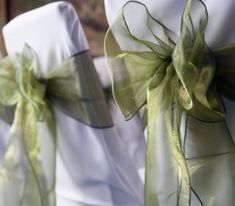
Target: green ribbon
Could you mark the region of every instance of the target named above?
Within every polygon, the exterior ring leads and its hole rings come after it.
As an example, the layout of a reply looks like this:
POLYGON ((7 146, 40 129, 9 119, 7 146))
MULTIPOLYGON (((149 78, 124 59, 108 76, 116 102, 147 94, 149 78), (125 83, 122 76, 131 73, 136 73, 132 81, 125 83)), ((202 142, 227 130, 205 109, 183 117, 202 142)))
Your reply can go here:
POLYGON ((88 51, 78 54, 59 65, 49 70, 47 76, 42 78, 36 77, 40 70, 35 53, 26 45, 23 51, 23 53, 4 58, 0 64, 0 117, 8 123, 12 123, 9 136, 9 143, 0 172, 0 205, 6 205, 49 206, 56 205, 55 194, 55 170, 56 138, 56 125, 52 108, 52 104, 60 110, 75 119, 93 127, 102 128, 112 126, 112 121, 105 100, 101 85, 99 81, 90 57, 88 51), (45 139, 48 135, 49 139, 45 139))
POLYGON ((189 206, 191 202, 191 194, 192 190, 189 171, 184 152, 183 144, 180 137, 180 128, 183 111, 195 119, 206 122, 223 122, 225 117, 224 109, 221 99, 221 94, 235 100, 234 78, 235 70, 235 49, 234 45, 212 52, 205 42, 204 35, 208 20, 208 14, 205 4, 200 0, 194 1, 188 0, 182 13, 180 34, 177 39, 173 32, 153 17, 143 3, 136 1, 129 1, 125 4, 106 34, 105 45, 105 51, 112 80, 113 95, 117 104, 127 120, 131 118, 143 106, 147 112, 147 129, 148 133, 147 144, 145 190, 145 206, 167 205, 189 206), (136 30, 141 30, 142 35, 136 34, 136 30), (141 19, 134 16, 137 12, 141 19))

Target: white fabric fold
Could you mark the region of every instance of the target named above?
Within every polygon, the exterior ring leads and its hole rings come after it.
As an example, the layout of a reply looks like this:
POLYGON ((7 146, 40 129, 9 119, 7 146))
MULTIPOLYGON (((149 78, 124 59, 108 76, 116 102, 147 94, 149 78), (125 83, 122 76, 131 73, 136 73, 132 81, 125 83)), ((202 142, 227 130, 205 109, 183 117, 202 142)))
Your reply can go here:
POLYGON ((128 147, 128 151, 132 159, 132 160, 136 167, 141 178, 143 183, 144 183, 144 179, 145 155, 145 149, 146 145, 145 142, 145 138, 141 121, 139 115, 135 115, 131 120, 127 121, 126 122, 121 112, 118 108, 113 99, 111 96, 111 79, 108 70, 105 57, 98 57, 94 59, 94 63, 104 89, 107 91, 108 89, 108 101, 115 128, 120 137, 128 147))
MULTIPOLYGON (((137 167, 132 154, 138 154, 138 144, 129 146, 136 135, 130 132, 131 125, 122 127, 114 127, 107 129, 97 129, 91 128, 67 116, 55 108, 54 109, 56 118, 58 151, 57 154, 57 170, 56 168, 57 182, 56 189, 58 206, 126 206, 143 206, 143 183, 138 174, 137 167), (126 139, 121 136, 127 135, 126 139), (124 131, 126 128, 128 132, 124 131)), ((65 2, 56 2, 26 13, 17 17, 4 27, 3 33, 8 54, 12 54, 16 52, 20 52, 26 43, 37 53, 41 71, 37 75, 42 78, 49 70, 49 69, 75 54, 85 50, 89 49, 84 33, 76 13, 71 5, 65 2)), ((3 122, 0 122, 0 127, 2 136, 7 137, 7 132, 3 122)), ((40 132, 46 140, 46 128, 42 126, 40 132)), ((144 151, 141 151, 140 159, 142 159, 144 151)), ((139 132, 139 137, 139 141, 143 141, 139 132)), ((121 126, 125 120, 121 118, 121 126)), ((140 125, 135 126, 141 131, 140 125)), ((46 157, 41 158, 46 160, 46 157)))

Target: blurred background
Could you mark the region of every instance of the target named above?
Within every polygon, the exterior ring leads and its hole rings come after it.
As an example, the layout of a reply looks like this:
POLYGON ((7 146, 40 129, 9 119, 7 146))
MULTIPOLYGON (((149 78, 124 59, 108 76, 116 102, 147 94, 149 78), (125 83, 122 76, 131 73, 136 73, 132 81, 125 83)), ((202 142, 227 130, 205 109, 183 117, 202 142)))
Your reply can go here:
MULTIPOLYGON (((92 54, 94 57, 103 56, 103 44, 105 33, 108 27, 105 15, 104 8, 104 0, 66 0, 73 4, 79 16, 84 28, 86 35, 88 39, 92 54)), ((1 32, 3 26, 9 21, 16 16, 27 11, 38 7, 51 2, 53 2, 56 0, 0 0, 0 24, 1 32)), ((2 34, 0 34, 0 56, 5 56, 6 54, 3 43, 2 34)))

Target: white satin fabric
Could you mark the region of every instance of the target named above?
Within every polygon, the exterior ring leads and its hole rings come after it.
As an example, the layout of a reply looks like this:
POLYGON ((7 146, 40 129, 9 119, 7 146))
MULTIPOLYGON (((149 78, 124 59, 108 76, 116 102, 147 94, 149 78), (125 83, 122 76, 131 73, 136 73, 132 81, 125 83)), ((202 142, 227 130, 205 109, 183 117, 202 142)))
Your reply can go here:
MULTIPOLYGON (((67 116, 55 108, 54 109, 56 118, 58 151, 57 154, 57 166, 56 171, 57 181, 56 190, 58 206, 143 206, 143 182, 138 173, 143 168, 144 160, 144 137, 139 119, 138 117, 127 123, 125 123, 120 113, 111 101, 110 107, 114 118, 115 127, 107 129, 97 129, 91 128, 67 116)), ((26 43, 37 53, 41 71, 35 75, 42 77, 54 66, 66 59, 77 53, 88 49, 88 44, 78 18, 72 6, 65 2, 56 2, 26 13, 17 17, 4 27, 3 33, 8 54, 10 55, 16 52, 20 52, 26 43)), ((10 127, 0 120, 0 145, 2 145, 0 149, 1 160, 6 147, 7 141, 6 137, 10 127)), ((98 73, 107 72, 100 62, 95 61, 99 69, 98 73)), ((45 140, 47 135, 46 128, 42 126, 41 134, 45 140)))
MULTIPOLYGON (((223 2, 220 0, 204 0, 208 10, 209 16, 209 20, 207 28, 205 37, 208 44, 213 49, 221 47, 226 45, 230 43, 235 43, 235 29, 234 25, 235 13, 235 0, 224 0, 223 2)), ((144 3, 148 8, 150 12, 155 18, 163 23, 178 35, 179 34, 181 17, 185 4, 185 0, 141 0, 140 2, 144 3)), ((123 6, 129 0, 104 0, 105 4, 106 14, 109 24, 112 24, 117 14, 123 6)), ((226 120, 229 128, 235 142, 235 128, 233 124, 235 120, 235 104, 227 99, 224 99, 227 112, 226 120)), ((143 30, 134 30, 140 37, 143 30)), ((132 20, 135 21, 135 19, 132 20)))

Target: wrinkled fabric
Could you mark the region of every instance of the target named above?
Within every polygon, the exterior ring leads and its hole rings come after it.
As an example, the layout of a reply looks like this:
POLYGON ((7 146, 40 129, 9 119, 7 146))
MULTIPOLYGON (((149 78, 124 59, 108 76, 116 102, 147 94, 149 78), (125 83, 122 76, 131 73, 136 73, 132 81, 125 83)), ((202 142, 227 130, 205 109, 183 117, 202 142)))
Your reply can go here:
POLYGON ((211 51, 203 37, 207 26, 208 16, 206 5, 201 1, 187 1, 181 17, 181 24, 179 37, 161 22, 155 19, 143 3, 135 1, 128 1, 119 13, 107 33, 105 47, 112 80, 114 97, 119 107, 126 119, 130 119, 143 105, 147 113, 148 136, 146 164, 145 205, 191 205, 191 192, 198 203, 204 205, 230 205, 234 202, 232 194, 227 199, 226 194, 234 193, 234 164, 229 164, 235 157, 235 149, 232 137, 225 122, 225 113, 220 95, 222 94, 233 100, 234 89, 232 85, 232 79, 230 75, 234 73, 234 46, 230 45, 219 50, 211 51), (225 168, 229 175, 224 179, 223 185, 230 181, 225 192, 221 187, 213 187, 216 183, 215 178, 223 177, 221 170, 225 163, 229 165, 225 168), (180 135, 180 129, 183 111, 187 112, 187 138, 183 139, 180 135), (218 170, 215 170, 212 161, 208 162, 208 158, 222 156, 218 161, 218 170), (217 133, 209 132, 211 127, 217 127, 217 133), (199 183, 210 174, 211 178, 204 181, 205 185, 199 183), (138 13, 138 18, 133 16, 134 11, 138 13), (191 145, 186 145, 190 142, 196 142, 191 145), (214 143, 207 144, 213 139, 214 143), (196 136, 196 131, 200 131, 196 136), (190 157, 190 153, 195 154, 190 157), (141 34, 137 31, 141 30, 141 34))
POLYGON ((94 63, 100 79, 104 90, 105 94, 111 113, 113 119, 113 123, 116 130, 120 137, 127 146, 128 152, 132 159, 133 164, 135 164, 141 179, 144 183, 144 176, 145 156, 145 139, 143 127, 141 123, 141 119, 139 114, 137 114, 129 121, 125 121, 125 120, 121 112, 115 103, 112 94, 111 87, 112 87, 111 83, 111 79, 108 70, 105 57, 98 57, 94 59, 94 63))

